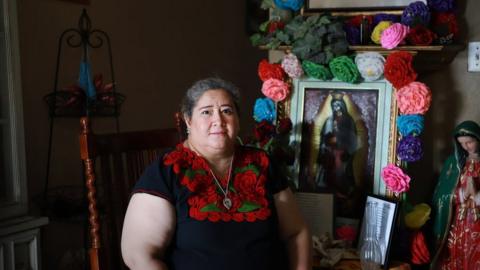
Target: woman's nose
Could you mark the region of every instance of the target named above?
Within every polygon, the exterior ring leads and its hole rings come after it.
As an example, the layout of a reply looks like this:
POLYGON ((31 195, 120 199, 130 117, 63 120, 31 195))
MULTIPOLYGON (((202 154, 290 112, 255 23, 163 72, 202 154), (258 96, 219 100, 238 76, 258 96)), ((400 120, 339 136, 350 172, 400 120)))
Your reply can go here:
POLYGON ((223 125, 224 121, 222 114, 219 112, 215 112, 213 115, 213 123, 216 124, 223 125))

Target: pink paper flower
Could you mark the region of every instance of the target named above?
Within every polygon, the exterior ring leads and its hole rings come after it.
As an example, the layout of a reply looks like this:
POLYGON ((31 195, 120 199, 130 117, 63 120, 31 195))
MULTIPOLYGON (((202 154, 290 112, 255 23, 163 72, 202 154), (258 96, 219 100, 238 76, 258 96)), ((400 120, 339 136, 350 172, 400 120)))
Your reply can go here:
POLYGON ((401 114, 424 114, 429 109, 431 102, 431 92, 429 88, 424 84, 420 82, 411 82, 398 90, 396 93, 396 97, 399 108, 401 114))
POLYGON ((283 59, 281 65, 283 69, 288 75, 289 77, 294 78, 298 78, 302 76, 303 74, 303 70, 301 64, 298 59, 294 54, 288 53, 283 59))
POLYGON ((392 164, 388 164, 387 166, 382 169, 381 175, 385 184, 389 190, 390 190, 396 193, 400 193, 406 191, 409 189, 410 177, 403 172, 400 168, 392 164))
POLYGON ((264 82, 262 86, 262 93, 267 97, 277 102, 284 100, 288 95, 290 93, 290 89, 288 84, 281 80, 275 79, 269 79, 265 81, 264 82))
POLYGON ((408 26, 403 25, 399 23, 394 23, 389 27, 382 32, 380 41, 383 48, 389 49, 393 49, 394 48, 404 41, 405 37, 408 35, 409 31, 410 30, 408 26))

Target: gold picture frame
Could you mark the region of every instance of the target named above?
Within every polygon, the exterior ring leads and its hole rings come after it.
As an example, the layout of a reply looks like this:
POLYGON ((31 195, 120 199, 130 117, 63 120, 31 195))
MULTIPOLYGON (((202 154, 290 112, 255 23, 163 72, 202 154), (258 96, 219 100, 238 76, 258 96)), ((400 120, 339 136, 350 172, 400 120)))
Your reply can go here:
POLYGON ((292 81, 293 93, 290 103, 286 107, 290 109, 290 115, 293 125, 291 140, 295 150, 295 163, 293 167, 294 182, 298 192, 333 192, 335 196, 337 217, 345 217, 359 220, 363 211, 363 203, 367 194, 371 194, 391 196, 388 192, 381 178, 381 169, 390 163, 397 163, 396 154, 397 131, 396 126, 397 107, 393 93, 394 89, 390 83, 385 80, 352 84, 336 81, 327 82, 313 79, 302 78, 292 81))

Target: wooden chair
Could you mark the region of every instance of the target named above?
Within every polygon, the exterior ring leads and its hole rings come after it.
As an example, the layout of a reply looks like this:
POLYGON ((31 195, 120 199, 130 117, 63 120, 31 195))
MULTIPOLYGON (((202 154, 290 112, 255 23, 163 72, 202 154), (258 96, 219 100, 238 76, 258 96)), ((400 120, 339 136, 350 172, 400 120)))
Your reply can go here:
POLYGON ((86 179, 89 227, 89 254, 91 270, 110 270, 127 269, 123 262, 120 251, 120 239, 123 221, 131 190, 147 165, 151 163, 164 148, 173 147, 183 139, 184 135, 181 131, 181 122, 177 113, 177 128, 96 135, 91 129, 89 119, 85 117, 81 118, 81 132, 79 136, 80 144, 80 154, 83 162, 86 179))

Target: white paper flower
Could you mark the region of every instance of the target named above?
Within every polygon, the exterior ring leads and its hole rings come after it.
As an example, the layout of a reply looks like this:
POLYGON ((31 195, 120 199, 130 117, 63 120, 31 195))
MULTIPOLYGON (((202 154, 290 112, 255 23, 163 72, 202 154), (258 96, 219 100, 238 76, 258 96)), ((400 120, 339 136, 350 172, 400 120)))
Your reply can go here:
POLYGON ((288 75, 291 78, 298 78, 302 76, 303 74, 303 70, 301 65, 298 59, 294 54, 290 53, 286 55, 285 55, 282 61, 281 65, 283 69, 288 75))
POLYGON ((360 53, 356 55, 355 59, 355 63, 361 75, 365 81, 374 81, 379 79, 383 75, 385 59, 382 55, 377 52, 366 52, 364 53, 360 53))

